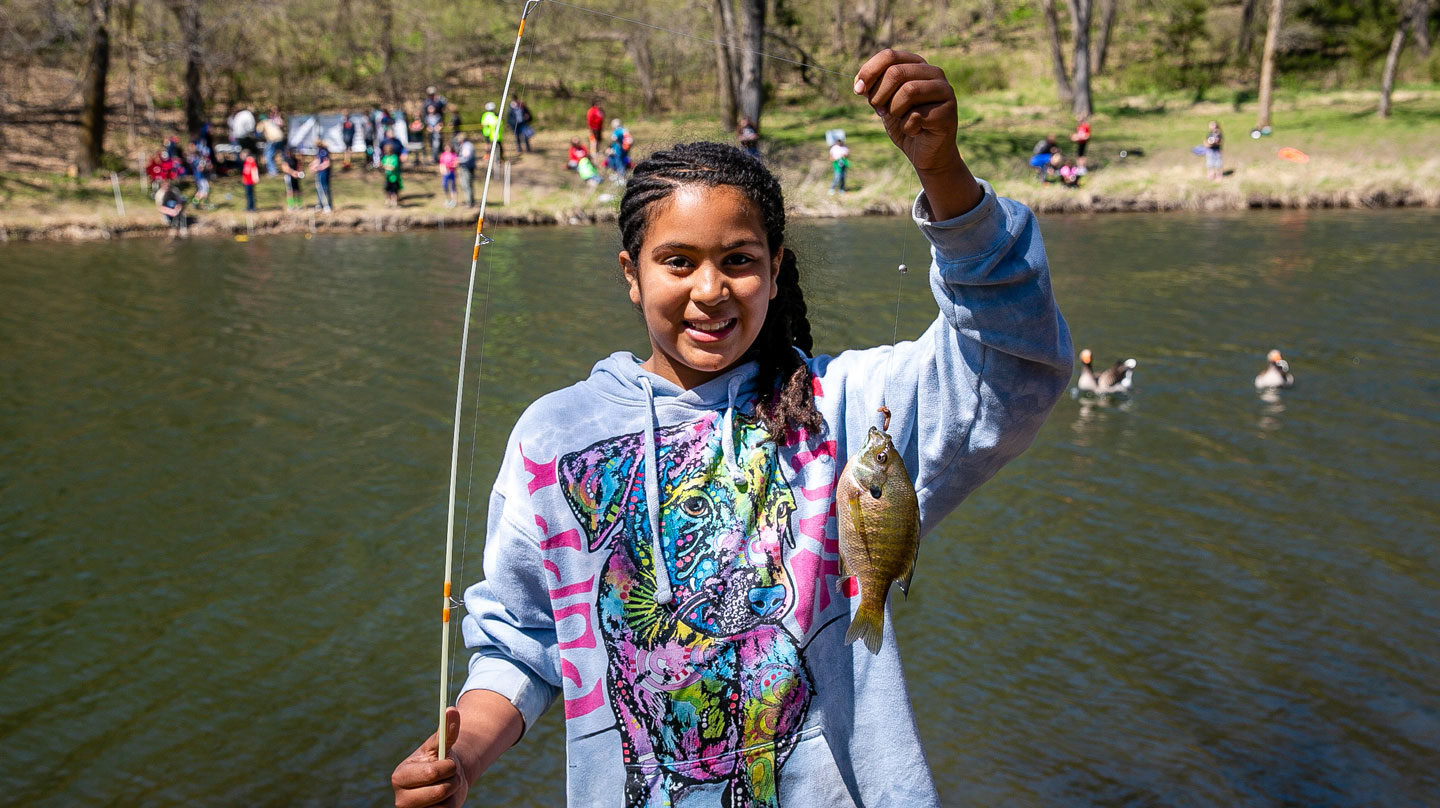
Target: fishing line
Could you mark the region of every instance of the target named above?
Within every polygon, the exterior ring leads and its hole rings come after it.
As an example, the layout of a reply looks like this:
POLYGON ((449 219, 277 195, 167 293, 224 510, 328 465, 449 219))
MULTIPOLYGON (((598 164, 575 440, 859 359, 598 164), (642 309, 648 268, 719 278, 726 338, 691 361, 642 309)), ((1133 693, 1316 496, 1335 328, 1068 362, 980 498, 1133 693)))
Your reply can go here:
POLYGON ((888 388, 891 381, 891 372, 896 344, 898 340, 898 327, 901 305, 903 284, 905 276, 908 272, 908 268, 905 262, 906 246, 902 241, 902 254, 901 261, 898 265, 898 275, 894 325, 890 347, 890 352, 887 358, 884 388, 882 390, 882 406, 888 406, 888 388))
POLYGON ((845 78, 851 78, 850 75, 804 62, 790 59, 762 51, 747 48, 735 44, 723 42, 698 35, 652 24, 610 13, 557 0, 543 0, 550 3, 656 30, 665 32, 738 51, 748 53, 845 78))

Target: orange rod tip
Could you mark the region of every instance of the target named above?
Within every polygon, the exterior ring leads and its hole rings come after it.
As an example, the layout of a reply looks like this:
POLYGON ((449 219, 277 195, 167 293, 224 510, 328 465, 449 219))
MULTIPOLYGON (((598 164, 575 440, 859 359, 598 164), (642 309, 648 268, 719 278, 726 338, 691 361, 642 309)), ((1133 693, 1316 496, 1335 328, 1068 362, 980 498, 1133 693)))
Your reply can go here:
POLYGON ((522 17, 517 34, 517 38, 523 36, 523 32, 525 24, 525 21, 522 17))
POLYGON ((442 623, 448 624, 450 617, 450 609, 446 607, 442 609, 442 623))
POLYGON ((447 599, 450 597, 452 589, 452 584, 449 580, 444 583, 444 595, 447 599))
POLYGON ((472 261, 478 260, 479 248, 478 244, 472 248, 472 261))

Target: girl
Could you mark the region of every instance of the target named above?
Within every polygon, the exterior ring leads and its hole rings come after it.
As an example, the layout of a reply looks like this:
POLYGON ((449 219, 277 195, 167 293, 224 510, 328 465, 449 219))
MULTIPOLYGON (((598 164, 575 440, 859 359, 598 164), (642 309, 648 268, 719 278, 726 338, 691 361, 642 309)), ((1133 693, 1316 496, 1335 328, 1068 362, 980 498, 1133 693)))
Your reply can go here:
POLYGON ((482 582, 466 591, 465 639, 476 650, 456 709, 447 710, 448 757, 438 761, 433 735, 391 775, 397 806, 460 805, 471 785, 558 697, 564 698, 571 806, 762 806, 939 805, 921 750, 892 632, 878 655, 843 641, 855 590, 842 586, 836 558, 834 478, 886 404, 895 415, 889 428, 917 482, 923 533, 1027 446, 1069 381, 1071 345, 1051 293, 1044 251, 1032 214, 974 179, 956 151, 956 99, 942 71, 912 54, 886 50, 865 63, 854 82, 917 171, 924 191, 913 206, 916 221, 934 247, 930 277, 940 316, 916 342, 814 358, 795 254, 785 246, 781 188, 760 162, 727 145, 695 143, 656 153, 635 169, 621 204, 619 263, 652 344, 648 359, 621 352, 599 361, 588 380, 541 398, 525 412, 513 432, 490 502, 482 582))
POLYGON ((1223 135, 1218 121, 1211 120, 1208 125, 1208 130, 1204 142, 1207 178, 1212 181, 1219 182, 1223 180, 1223 161, 1222 157, 1223 135))
POLYGON ((305 175, 300 168, 300 161, 298 153, 291 147, 286 146, 282 154, 281 163, 281 169, 284 175, 284 181, 286 192, 286 210, 298 210, 303 206, 303 198, 301 182, 305 175))
POLYGON ((459 157, 449 143, 445 143, 438 158, 439 170, 442 180, 442 190, 445 197, 445 206, 450 209, 457 205, 457 171, 459 163, 459 157))

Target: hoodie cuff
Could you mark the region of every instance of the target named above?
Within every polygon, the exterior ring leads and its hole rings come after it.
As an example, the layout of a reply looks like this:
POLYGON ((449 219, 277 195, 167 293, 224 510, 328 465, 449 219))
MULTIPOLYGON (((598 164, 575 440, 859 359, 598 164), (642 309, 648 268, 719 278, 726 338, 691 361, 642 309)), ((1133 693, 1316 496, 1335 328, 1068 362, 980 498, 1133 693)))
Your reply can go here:
POLYGON ((522 737, 534 723, 549 707, 558 694, 555 688, 513 661, 500 657, 476 653, 471 657, 467 679, 459 695, 474 690, 488 690, 505 697, 520 713, 523 720, 522 737))
POLYGON ((931 208, 923 190, 918 194, 912 208, 912 218, 939 255, 967 257, 986 253, 997 244, 1006 240, 1006 214, 992 186, 986 181, 977 179, 985 195, 975 208, 959 216, 942 221, 933 221, 931 208))

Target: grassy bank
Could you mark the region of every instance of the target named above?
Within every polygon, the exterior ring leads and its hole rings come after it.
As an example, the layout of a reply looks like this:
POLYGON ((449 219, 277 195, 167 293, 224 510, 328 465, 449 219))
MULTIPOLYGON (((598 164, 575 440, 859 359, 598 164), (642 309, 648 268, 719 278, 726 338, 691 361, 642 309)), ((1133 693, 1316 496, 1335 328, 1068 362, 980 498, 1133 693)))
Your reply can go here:
MULTIPOLYGON (((1375 117, 1375 93, 1339 92, 1282 94, 1274 110, 1275 134, 1255 141, 1247 135, 1256 113, 1253 103, 1194 103, 1174 98, 1140 96, 1099 108, 1089 152, 1092 170, 1078 190, 1038 184, 1026 163, 1035 141, 1052 131, 1069 152, 1069 117, 1023 92, 994 92, 964 98, 959 145, 977 175, 992 181, 998 191, 1046 212, 1243 209, 1249 207, 1440 205, 1440 89, 1423 86, 1397 89, 1392 119, 1375 117), (1212 118, 1220 121, 1226 134, 1226 178, 1218 184, 1204 179, 1203 158, 1191 154, 1212 118), (1311 157, 1304 165, 1277 158, 1277 150, 1288 145, 1311 157)), ((860 100, 837 95, 835 104, 780 106, 768 114, 764 133, 768 163, 781 174, 791 208, 798 216, 840 216, 904 212, 916 188, 912 172, 860 100), (830 171, 822 134, 830 128, 845 128, 852 151, 851 192, 841 197, 829 196, 830 171)), ((215 182, 209 207, 192 208, 195 235, 468 226, 475 212, 444 207, 438 176, 429 165, 409 169, 400 210, 384 208, 380 174, 359 169, 334 172, 335 213, 285 213, 280 179, 264 178, 258 190, 259 213, 246 215, 238 178, 215 182)), ((119 179, 125 214, 119 214, 109 180, 82 182, 62 176, 0 174, 0 239, 85 239, 164 234, 158 212, 134 175, 119 179)), ((583 223, 613 216, 619 190, 609 183, 591 189, 564 168, 565 148, 573 131, 541 131, 536 152, 510 162, 510 203, 504 204, 503 173, 498 165, 490 194, 491 222, 583 223)), ((678 139, 729 139, 705 115, 629 121, 640 155, 678 139)), ((306 178, 307 205, 315 204, 313 182, 306 178)))

